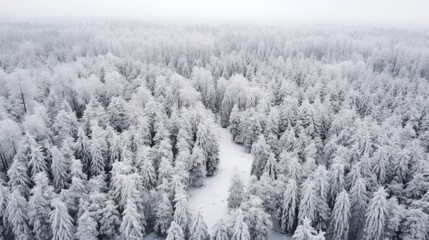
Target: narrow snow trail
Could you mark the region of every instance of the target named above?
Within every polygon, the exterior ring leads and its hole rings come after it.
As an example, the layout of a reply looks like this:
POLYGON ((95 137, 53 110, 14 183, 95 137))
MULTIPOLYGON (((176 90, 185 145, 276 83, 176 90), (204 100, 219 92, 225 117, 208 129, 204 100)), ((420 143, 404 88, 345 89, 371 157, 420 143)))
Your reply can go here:
POLYGON ((192 188, 189 192, 190 197, 189 202, 190 207, 196 211, 200 210, 208 227, 211 231, 213 225, 221 218, 227 216, 227 200, 230 183, 235 167, 240 174, 244 184, 246 187, 250 177, 250 171, 253 158, 250 154, 244 152, 243 147, 233 142, 232 136, 227 129, 218 127, 219 143, 219 153, 220 161, 218 171, 214 176, 205 178, 204 186, 197 188, 192 188))

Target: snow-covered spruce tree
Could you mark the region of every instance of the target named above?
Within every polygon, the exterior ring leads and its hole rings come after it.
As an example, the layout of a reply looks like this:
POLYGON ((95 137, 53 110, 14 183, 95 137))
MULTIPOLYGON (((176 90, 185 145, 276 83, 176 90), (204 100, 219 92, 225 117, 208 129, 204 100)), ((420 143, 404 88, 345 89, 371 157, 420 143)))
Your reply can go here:
POLYGON ((210 234, 209 234, 207 226, 204 220, 200 211, 198 211, 192 222, 192 225, 190 229, 190 234, 189 239, 192 240, 210 240, 210 234))
POLYGON ((97 222, 96 221, 90 214, 89 210, 85 210, 84 212, 79 218, 77 222, 77 228, 76 235, 77 239, 82 240, 97 240, 98 238, 97 222))
POLYGON ((329 181, 328 172, 325 167, 326 166, 321 165, 317 167, 314 173, 314 180, 317 197, 317 206, 316 211, 315 226, 316 230, 326 231, 327 229, 328 223, 330 216, 331 211, 328 205, 328 200, 329 186, 328 179, 329 181))
POLYGON ((277 173, 278 165, 277 161, 274 155, 274 153, 270 153, 267 161, 263 171, 266 173, 268 177, 274 181, 277 177, 277 173))
POLYGON ((51 169, 53 177, 53 182, 55 189, 56 192, 58 193, 64 188, 68 187, 70 179, 70 174, 69 176, 70 168, 70 162, 67 162, 67 160, 64 156, 64 155, 56 146, 52 146, 51 148, 52 160, 51 169))
POLYGON ((138 210, 136 203, 133 198, 129 198, 126 203, 126 205, 123 214, 122 221, 120 227, 120 231, 122 235, 125 239, 136 240, 142 239, 145 235, 145 228, 141 221, 141 216, 138 210))
POLYGON ((117 209, 117 207, 114 202, 115 201, 109 200, 106 203, 105 207, 100 211, 101 217, 100 221, 99 222, 100 225, 99 230, 99 236, 104 239, 115 239, 120 236, 119 232, 119 229, 121 222, 120 214, 117 209))
POLYGON ((30 159, 28 164, 31 171, 31 175, 34 180, 35 175, 40 172, 47 172, 48 170, 47 165, 46 158, 41 146, 37 143, 33 136, 32 136, 28 133, 26 133, 26 137, 28 138, 29 148, 30 151, 29 154, 30 159))
MULTIPOLYGON (((259 120, 257 117, 258 116, 252 116, 249 120, 249 124, 246 129, 245 136, 244 145, 245 151, 249 153, 251 152, 253 147, 253 143, 259 141, 262 130, 259 120)), ((264 165, 265 164, 261 165, 264 166, 264 165)))
POLYGON ((405 222, 401 225, 401 229, 402 235, 401 233, 400 239, 410 239, 421 240, 428 239, 429 235, 429 216, 421 210, 419 209, 408 209, 405 213, 405 222))
POLYGON ((91 155, 90 168, 90 175, 95 176, 99 175, 104 172, 104 170, 106 163, 106 158, 108 151, 108 146, 105 138, 106 134, 105 130, 100 127, 96 121, 91 121, 91 135, 90 146, 89 151, 91 155))
POLYGON ((297 222, 299 194, 298 190, 298 186, 297 182, 293 179, 289 179, 284 193, 284 197, 281 215, 280 222, 280 226, 282 230, 288 233, 292 234, 295 230, 297 222))
POLYGON ((158 184, 162 183, 163 179, 168 179, 166 180, 170 181, 174 170, 171 162, 166 157, 162 157, 158 168, 158 184))
POLYGON ((229 240, 227 224, 223 218, 222 218, 214 225, 213 230, 211 240, 229 240))
POLYGON ((49 215, 51 211, 50 203, 54 195, 54 188, 49 185, 49 180, 45 172, 39 172, 34 178, 35 183, 35 187, 31 191, 31 195, 29 199, 28 206, 28 211, 29 223, 32 227, 35 240, 44 240, 51 239, 52 237, 51 225, 50 224, 49 215))
POLYGON ((28 168, 29 154, 28 147, 24 145, 19 148, 19 149, 15 156, 14 156, 12 164, 10 168, 7 172, 9 179, 9 185, 12 190, 19 190, 23 196, 29 196, 30 188, 32 182, 28 174, 29 172, 28 168))
POLYGON ((193 148, 193 152, 191 156, 192 165, 190 171, 190 182, 192 186, 196 187, 200 187, 203 185, 203 181, 206 175, 205 159, 203 151, 197 145, 193 148))
POLYGON ((237 169, 235 167, 229 190, 229 195, 227 200, 228 202, 228 207, 231 208, 239 208, 245 196, 244 189, 240 174, 239 173, 237 169))
POLYGON ((242 210, 240 208, 238 209, 237 209, 235 214, 235 218, 233 221, 233 225, 231 231, 231 240, 251 240, 249 230, 247 225, 244 221, 244 218, 242 210))
POLYGON ((86 134, 85 133, 83 128, 79 127, 75 144, 76 149, 75 154, 76 158, 81 160, 84 166, 83 170, 87 175, 89 172, 90 165, 89 167, 89 165, 91 160, 90 147, 90 141, 86 134))
POLYGON ((170 201, 167 194, 163 193, 161 197, 161 201, 159 202, 157 207, 156 210, 156 215, 155 232, 160 235, 166 235, 169 228, 173 219, 173 214, 174 212, 170 201))
POLYGON ((230 91, 227 90, 224 94, 223 98, 222 99, 220 111, 221 121, 221 126, 225 128, 229 126, 230 122, 230 116, 233 105, 232 97, 230 91))
POLYGON ((365 184, 365 180, 362 178, 358 178, 355 182, 353 187, 351 188, 350 193, 351 214, 350 225, 350 230, 349 239, 361 239, 363 234, 363 229, 365 221, 365 214, 367 210, 367 207, 369 199, 366 185, 365 184))
POLYGON ((229 130, 233 137, 233 141, 236 142, 236 139, 239 134, 241 134, 240 129, 240 113, 238 108, 237 105, 234 105, 234 107, 232 109, 229 120, 230 124, 228 127, 229 130))
POLYGON ((186 239, 184 233, 182 229, 177 223, 173 221, 171 224, 172 225, 169 227, 167 236, 166 240, 184 240, 186 239))
POLYGON ((139 167, 138 168, 143 181, 143 185, 145 189, 150 190, 154 188, 156 186, 157 178, 156 174, 152 161, 146 153, 149 149, 145 150, 140 150, 137 156, 139 158, 141 158, 141 163, 139 167), (146 152, 143 155, 142 152, 146 152))
POLYGON ((295 240, 324 240, 324 233, 322 232, 317 233, 311 225, 311 221, 308 218, 304 217, 306 218, 302 219, 302 224, 299 225, 296 230, 293 236, 291 237, 295 240))
POLYGON ((8 204, 5 211, 6 211, 7 221, 10 225, 13 233, 16 239, 29 240, 33 238, 30 228, 28 224, 27 203, 26 199, 22 196, 21 192, 17 189, 9 194, 8 200, 8 204))
POLYGON ((329 178, 330 192, 329 197, 330 205, 333 206, 335 202, 335 200, 337 196, 345 187, 345 178, 344 176, 345 166, 342 159, 341 158, 341 154, 337 154, 331 167, 328 174, 329 178))
POLYGON ((174 199, 175 204, 174 207, 173 221, 180 226, 185 236, 188 236, 192 221, 192 214, 189 207, 187 198, 186 193, 187 192, 180 191, 175 193, 177 194, 176 195, 174 199))
POLYGON ((265 212, 263 208, 261 199, 256 196, 250 196, 249 199, 242 207, 244 211, 244 220, 248 227, 251 239, 260 240, 265 240, 269 239, 269 235, 272 227, 272 223, 270 219, 270 215, 265 212))
POLYGON ((311 221, 316 218, 315 217, 316 210, 317 206, 317 198, 313 180, 309 178, 302 184, 302 191, 299 205, 298 220, 300 224, 305 217, 309 220, 311 221))
POLYGON ((270 151, 269 147, 266 142, 265 137, 261 134, 259 137, 257 141, 252 148, 252 154, 254 158, 253 161, 251 169, 251 174, 257 176, 258 179, 262 176, 263 170, 269 157, 269 153, 270 151))
POLYGON ((387 200, 387 220, 384 232, 385 236, 385 239, 399 239, 400 231, 401 233, 402 229, 400 229, 401 223, 402 224, 405 217, 406 211, 403 206, 399 205, 397 198, 394 196, 387 200))
POLYGON ((214 175, 217 169, 219 162, 219 146, 216 135, 213 131, 214 128, 207 121, 201 123, 198 127, 196 135, 196 140, 195 144, 199 146, 203 152, 205 157, 206 172, 208 176, 214 175))
POLYGON ((53 235, 53 240, 71 240, 75 239, 75 229, 72 218, 69 214, 65 205, 60 199, 56 198, 51 201, 51 205, 53 209, 50 214, 50 218, 51 228, 53 235))
POLYGON ((379 240, 384 238, 384 233, 386 220, 387 210, 387 204, 386 197, 387 195, 383 187, 380 187, 374 194, 372 198, 369 203, 366 214, 365 226, 364 231, 364 239, 370 239, 379 240))
POLYGON ((336 199, 331 218, 329 233, 331 239, 337 239, 339 240, 344 239, 348 239, 349 231, 350 209, 350 203, 349 196, 346 190, 339 193, 336 199))
POLYGON ((129 114, 129 110, 127 109, 127 105, 128 106, 126 102, 123 98, 119 96, 120 97, 113 97, 110 102, 108 108, 107 106, 107 111, 110 121, 111 125, 119 132, 122 132, 123 130, 128 128, 130 124, 129 120, 130 120, 129 114))

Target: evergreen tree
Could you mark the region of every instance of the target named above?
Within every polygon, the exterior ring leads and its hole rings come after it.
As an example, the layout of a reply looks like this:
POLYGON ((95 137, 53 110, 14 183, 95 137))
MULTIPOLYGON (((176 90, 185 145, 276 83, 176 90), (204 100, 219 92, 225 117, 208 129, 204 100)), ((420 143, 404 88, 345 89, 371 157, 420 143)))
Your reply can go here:
POLYGON ((14 156, 12 164, 10 168, 7 172, 9 179, 9 186, 11 187, 12 191, 16 190, 20 191, 22 195, 27 196, 29 195, 30 189, 32 182, 28 174, 29 170, 28 169, 28 152, 25 146, 19 147, 19 149, 15 156, 14 156))
POLYGON ((179 191, 181 192, 176 192, 175 200, 174 198, 175 203, 174 207, 175 209, 173 217, 173 221, 174 223, 179 225, 183 232, 185 236, 187 236, 189 232, 190 226, 191 228, 192 215, 189 208, 188 203, 187 197, 185 192, 179 191))
POLYGON ((337 239, 339 240, 348 238, 349 229, 350 211, 350 202, 348 194, 345 189, 340 193, 339 193, 335 202, 330 225, 330 234, 332 239, 337 239))
POLYGON ((53 235, 53 240, 73 240, 75 237, 75 231, 72 218, 69 214, 65 205, 62 201, 58 199, 54 199, 50 202, 53 209, 50 214, 50 218, 51 228, 53 235))
POLYGON ((192 240, 208 240, 211 238, 210 237, 206 223, 205 223, 201 214, 199 211, 193 221, 190 231, 190 235, 189 239, 192 240))
POLYGON ((386 197, 387 195, 383 187, 380 187, 374 194, 372 198, 369 203, 366 214, 365 229, 364 239, 373 239, 378 240, 383 239, 384 235, 384 231, 386 220, 387 209, 386 208, 387 203, 386 202, 386 197))
POLYGON ((90 170, 91 176, 96 176, 102 174, 104 170, 106 163, 106 158, 108 151, 108 146, 106 140, 106 132, 98 125, 96 121, 91 121, 91 138, 89 151, 91 155, 90 170))
POLYGON ((156 185, 156 174, 152 161, 147 154, 143 154, 145 155, 143 157, 142 154, 137 155, 142 158, 140 167, 139 168, 139 172, 142 178, 143 182, 143 186, 148 190, 149 190, 153 189, 156 185))
POLYGON ((90 214, 88 210, 85 210, 84 212, 79 218, 77 222, 77 228, 76 235, 77 239, 84 240, 97 240, 98 238, 97 222, 96 221, 90 214))
POLYGON ((311 221, 315 218, 317 200, 316 192, 314 188, 314 184, 312 180, 309 178, 302 185, 302 192, 299 207, 299 211, 298 215, 299 223, 306 217, 307 219, 311 221))
POLYGON ((6 206, 7 220, 11 227, 16 240, 28 240, 33 239, 28 222, 27 207, 27 203, 18 188, 11 193, 9 195, 8 201, 8 205, 6 206))
POLYGON ((350 239, 361 239, 362 237, 365 220, 365 214, 367 210, 367 204, 369 200, 367 189, 365 184, 365 180, 362 178, 358 178, 353 186, 350 191, 351 216, 350 223, 350 239))
POLYGON ((247 224, 251 239, 260 240, 265 240, 269 239, 269 235, 272 227, 272 223, 270 219, 270 215, 264 212, 261 199, 258 197, 250 196, 246 206, 242 206, 245 213, 244 219, 246 224, 247 224))
POLYGON ((130 123, 130 118, 128 113, 129 111, 127 108, 128 105, 122 97, 118 96, 119 97, 112 97, 108 107, 107 106, 107 111, 110 121, 111 125, 119 132, 121 132, 129 127, 130 123))
POLYGON ((101 238, 112 239, 119 237, 119 229, 121 222, 120 215, 115 204, 113 200, 107 200, 106 203, 105 207, 100 211, 101 217, 99 224, 100 224, 99 233, 99 234, 101 238))
POLYGON ((265 137, 261 134, 258 139, 258 140, 254 145, 252 148, 252 154, 254 158, 253 161, 251 169, 251 174, 256 176, 259 178, 262 176, 263 170, 269 157, 269 147, 266 142, 265 137))
POLYGON ((67 162, 66 158, 65 158, 63 153, 55 146, 52 146, 51 150, 52 158, 52 162, 51 169, 53 177, 53 182, 56 192, 58 193, 63 189, 67 187, 68 187, 70 178, 69 172, 70 162, 67 162))
POLYGON ((31 170, 31 175, 34 180, 35 175, 40 172, 47 172, 48 168, 47 169, 47 164, 44 152, 42 150, 41 146, 39 146, 34 138, 27 133, 28 140, 30 153, 29 154, 30 159, 29 162, 29 166, 31 170))
POLYGON ((406 212, 406 216, 405 221, 401 226, 402 231, 401 238, 402 239, 424 240, 429 238, 429 216, 419 209, 408 209, 406 212))
POLYGON ((244 221, 244 217, 241 209, 238 209, 236 213, 236 217, 235 217, 233 226, 232 231, 232 235, 231 240, 251 240, 249 230, 247 225, 244 221))
POLYGON ((175 222, 173 221, 171 224, 170 229, 169 227, 168 232, 166 240, 185 240, 185 236, 183 231, 179 225, 175 222))
POLYGON ((317 167, 314 173, 314 180, 317 197, 316 202, 317 200, 316 217, 315 221, 316 225, 316 230, 320 230, 325 231, 327 230, 328 222, 330 218, 330 209, 328 205, 329 182, 328 172, 325 167, 325 166, 321 165, 317 167))
POLYGON ((336 198, 337 196, 345 187, 344 169, 345 167, 343 163, 342 163, 340 159, 335 159, 334 163, 332 165, 330 170, 329 171, 329 175, 330 195, 329 193, 330 198, 330 202, 331 206, 333 206, 336 198))
POLYGON ((203 122, 199 124, 198 129, 196 135, 196 140, 195 144, 199 146, 203 152, 205 158, 206 172, 208 176, 214 175, 217 169, 219 162, 219 146, 217 142, 217 137, 213 131, 213 127, 207 123, 203 122))
POLYGON ((232 179, 230 189, 229 187, 228 206, 230 208, 239 208, 245 196, 243 184, 239 173, 237 169, 235 167, 232 179))
POLYGON ((132 198, 128 198, 128 200, 126 203, 125 209, 123 213, 123 217, 122 222, 120 226, 120 231, 125 239, 134 240, 138 240, 143 238, 145 234, 145 230, 144 226, 141 221, 141 216, 139 212, 138 211, 136 202, 132 198))
POLYGON ((293 236, 291 237, 295 240, 322 240, 326 239, 323 237, 323 232, 318 234, 317 233, 311 225, 311 221, 308 218, 304 217, 306 218, 302 219, 302 224, 298 226, 293 236))
POLYGON ((214 226, 211 240, 229 240, 228 231, 228 229, 226 223, 222 217, 214 226))
POLYGON ((164 193, 161 198, 162 198, 158 205, 156 209, 156 215, 155 232, 160 235, 166 235, 169 227, 170 226, 172 221, 173 221, 173 209, 170 201, 166 193, 164 193))
POLYGON ((79 127, 77 138, 75 144, 76 150, 75 154, 76 158, 81 160, 83 164, 84 168, 83 171, 88 174, 90 161, 91 160, 90 147, 90 141, 85 133, 83 128, 79 127))
POLYGON ((264 173, 266 173, 268 177, 274 181, 277 177, 277 161, 273 153, 270 153, 264 169, 264 173))
POLYGON ((49 180, 45 172, 39 172, 34 178, 36 186, 31 190, 31 196, 29 200, 28 207, 29 224, 33 227, 34 238, 37 240, 47 240, 52 238, 52 233, 50 224, 49 215, 51 211, 50 202, 54 195, 54 191, 53 187, 49 185, 49 180))
POLYGON ((197 146, 195 146, 191 157, 192 165, 190 171, 190 182, 192 186, 196 187, 200 187, 203 185, 203 181, 206 175, 205 159, 202 150, 197 146))
POLYGON ((296 225, 297 221, 297 217, 298 207, 297 209, 299 199, 298 190, 298 186, 297 182, 293 179, 289 179, 284 193, 284 197, 282 211, 281 215, 280 224, 282 230, 288 233, 293 233, 295 230, 296 225))

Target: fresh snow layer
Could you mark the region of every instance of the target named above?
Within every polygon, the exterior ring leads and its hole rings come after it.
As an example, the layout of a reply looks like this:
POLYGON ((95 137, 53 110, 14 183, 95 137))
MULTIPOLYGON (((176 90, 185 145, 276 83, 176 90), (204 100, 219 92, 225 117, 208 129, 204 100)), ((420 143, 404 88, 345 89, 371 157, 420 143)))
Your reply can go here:
POLYGON ((199 188, 193 188, 189 190, 190 199, 189 200, 190 206, 193 210, 201 212, 208 227, 211 231, 213 225, 222 217, 226 217, 228 212, 227 203, 227 199, 229 194, 228 190, 230 186, 231 181, 234 170, 236 167, 243 181, 244 186, 246 186, 250 178, 250 171, 253 159, 252 155, 245 153, 243 148, 239 145, 234 143, 232 139, 232 135, 225 129, 219 127, 218 133, 219 137, 219 152, 220 162, 218 167, 218 171, 213 177, 207 177, 203 186, 199 188))
MULTIPOLYGON (((200 210, 211 234, 213 225, 221 218, 226 218, 228 214, 227 200, 229 193, 229 189, 233 173, 236 167, 241 176, 244 186, 247 187, 250 177, 250 172, 253 159, 252 155, 245 152, 243 147, 233 142, 232 136, 227 129, 218 127, 219 143, 219 153, 220 161, 217 172, 214 176, 206 178, 202 187, 198 188, 191 188, 188 193, 189 195, 189 206, 196 212, 200 210)), ((269 239, 276 240, 286 240, 291 238, 288 235, 282 234, 274 230, 273 230, 269 239)), ((144 238, 147 239, 163 239, 156 236, 153 233, 144 238)))

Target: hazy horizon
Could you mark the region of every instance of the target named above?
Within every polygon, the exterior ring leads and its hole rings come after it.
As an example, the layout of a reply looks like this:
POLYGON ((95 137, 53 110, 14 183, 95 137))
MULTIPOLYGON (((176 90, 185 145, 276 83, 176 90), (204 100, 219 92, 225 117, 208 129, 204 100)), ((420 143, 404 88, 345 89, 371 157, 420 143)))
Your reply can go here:
POLYGON ((429 7, 429 1, 417 0, 406 1, 398 0, 380 0, 375 2, 368 0, 356 1, 326 0, 322 1, 314 0, 306 0, 302 1, 294 0, 281 1, 277 0, 235 0, 231 1, 223 0, 205 0, 201 1, 193 0, 175 1, 171 0, 147 1, 126 0, 122 1, 114 0, 103 1, 99 0, 90 1, 78 0, 73 1, 63 0, 42 0, 38 1, 22 0, 14 1, 0 1, 0 18, 5 19, 15 19, 22 20, 62 18, 115 18, 160 21, 225 22, 285 23, 324 24, 344 24, 386 26, 429 26, 429 15, 426 11, 429 7))

